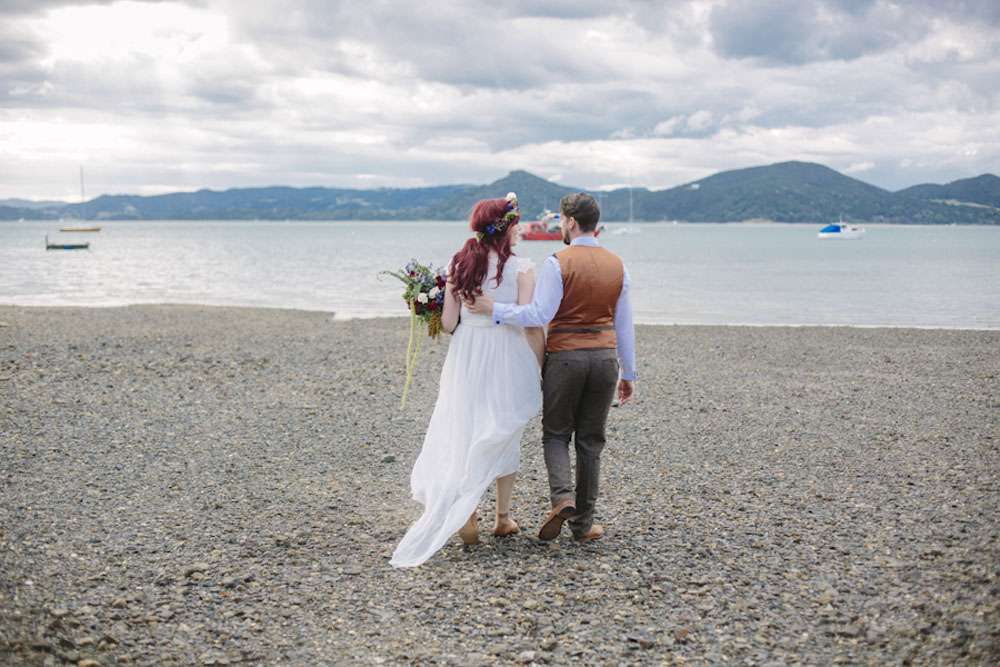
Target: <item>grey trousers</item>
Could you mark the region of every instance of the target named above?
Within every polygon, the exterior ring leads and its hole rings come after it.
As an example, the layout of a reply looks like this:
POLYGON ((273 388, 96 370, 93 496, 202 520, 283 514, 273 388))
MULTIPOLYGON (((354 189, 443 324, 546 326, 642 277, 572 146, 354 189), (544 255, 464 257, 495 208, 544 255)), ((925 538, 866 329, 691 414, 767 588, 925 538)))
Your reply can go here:
POLYGON ((598 490, 601 454, 606 441, 606 421, 620 375, 616 348, 575 350, 547 353, 543 369, 543 446, 549 481, 552 505, 569 498, 575 500, 577 515, 568 522, 575 536, 585 534, 592 525, 598 490), (569 449, 571 437, 574 442, 576 454, 575 491, 573 483, 569 449))

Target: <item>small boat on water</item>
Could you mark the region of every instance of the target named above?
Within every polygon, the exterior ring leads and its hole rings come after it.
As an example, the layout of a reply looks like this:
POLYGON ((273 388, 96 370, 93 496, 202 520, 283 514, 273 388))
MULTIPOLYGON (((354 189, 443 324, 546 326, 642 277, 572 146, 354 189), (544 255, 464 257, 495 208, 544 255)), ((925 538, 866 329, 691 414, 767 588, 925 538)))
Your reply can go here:
MULTIPOLYGON (((541 218, 535 221, 521 222, 521 236, 522 240, 528 240, 561 241, 563 237, 560 227, 560 215, 547 210, 541 218)), ((599 226, 594 236, 599 236, 604 226, 599 226)))
POLYGON ((562 240, 562 234, 559 225, 559 214, 546 210, 544 214, 538 220, 532 221, 523 221, 520 223, 522 240, 562 240))
MULTIPOLYGON (((74 233, 91 232, 100 232, 102 228, 100 226, 86 225, 71 225, 59 228, 61 232, 70 232, 74 233)), ((80 170, 80 206, 82 207, 86 202, 85 196, 83 168, 81 165, 80 170)), ((61 217, 59 222, 74 222, 72 217, 68 220, 64 221, 61 217)))
POLYGON ((846 223, 841 219, 838 223, 834 223, 827 225, 820 230, 817 235, 819 239, 842 239, 847 240, 863 238, 865 232, 864 228, 846 223))
POLYGON ((89 243, 50 243, 47 234, 45 237, 46 250, 66 250, 89 249, 89 243))
POLYGON ((64 227, 60 228, 60 232, 72 232, 76 233, 85 232, 100 232, 102 228, 99 226, 72 226, 68 227, 64 227))

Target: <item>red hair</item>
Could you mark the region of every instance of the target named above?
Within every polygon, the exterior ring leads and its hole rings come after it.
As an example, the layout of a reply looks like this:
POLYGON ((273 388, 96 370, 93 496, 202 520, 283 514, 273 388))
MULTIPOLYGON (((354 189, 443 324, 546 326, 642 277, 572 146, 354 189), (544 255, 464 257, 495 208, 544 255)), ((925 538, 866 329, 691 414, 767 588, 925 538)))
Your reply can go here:
MULTIPOLYGON (((508 226, 491 234, 487 234, 487 226, 502 224, 504 215, 508 212, 508 201, 504 199, 486 199, 476 203, 470 216, 470 229, 480 235, 469 239, 452 259, 449 279, 455 286, 455 291, 462 300, 472 299, 482 294, 481 287, 486 279, 489 263, 489 251, 495 251, 498 256, 496 283, 499 288, 504 267, 512 253, 508 226)), ((519 217, 509 224, 517 224, 519 217)))

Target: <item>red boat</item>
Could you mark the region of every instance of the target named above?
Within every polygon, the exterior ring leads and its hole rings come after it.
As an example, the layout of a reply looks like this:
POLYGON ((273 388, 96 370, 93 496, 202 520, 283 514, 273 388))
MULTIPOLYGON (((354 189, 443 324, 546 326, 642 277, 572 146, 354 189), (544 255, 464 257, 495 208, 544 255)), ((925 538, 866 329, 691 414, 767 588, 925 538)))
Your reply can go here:
MULTIPOLYGON (((559 224, 559 214, 546 211, 540 220, 524 222, 520 222, 521 230, 521 240, 562 241, 562 234, 559 224)), ((595 236, 599 236, 602 228, 599 227, 595 236)))
POLYGON ((538 221, 532 221, 530 222, 521 222, 521 239, 531 241, 541 240, 550 241, 557 241, 562 240, 562 234, 557 225, 554 230, 550 229, 544 222, 538 221))

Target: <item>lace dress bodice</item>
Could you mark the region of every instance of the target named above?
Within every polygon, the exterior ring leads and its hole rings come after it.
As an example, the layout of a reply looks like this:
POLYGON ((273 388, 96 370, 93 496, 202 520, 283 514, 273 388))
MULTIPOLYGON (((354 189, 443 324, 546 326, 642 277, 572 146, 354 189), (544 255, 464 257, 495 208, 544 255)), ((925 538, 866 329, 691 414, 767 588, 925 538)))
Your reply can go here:
MULTIPOLYGON (((495 279, 497 271, 498 256, 492 251, 489 256, 489 266, 486 279, 482 287, 484 295, 488 296, 496 302, 507 303, 516 303, 518 294, 517 285, 517 274, 533 270, 534 264, 530 259, 513 256, 509 257, 504 267, 502 279, 498 287, 495 279)), ((473 313, 463 304, 461 308, 461 323, 473 326, 495 326, 490 315, 481 315, 473 313)))

